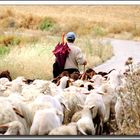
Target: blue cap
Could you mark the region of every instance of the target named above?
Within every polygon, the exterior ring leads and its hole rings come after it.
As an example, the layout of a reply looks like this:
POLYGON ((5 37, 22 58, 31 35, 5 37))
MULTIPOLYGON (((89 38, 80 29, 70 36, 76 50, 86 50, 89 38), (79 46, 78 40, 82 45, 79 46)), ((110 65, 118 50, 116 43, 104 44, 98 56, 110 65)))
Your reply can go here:
POLYGON ((66 39, 71 39, 73 40, 77 37, 76 36, 74 32, 68 32, 66 35, 66 39))

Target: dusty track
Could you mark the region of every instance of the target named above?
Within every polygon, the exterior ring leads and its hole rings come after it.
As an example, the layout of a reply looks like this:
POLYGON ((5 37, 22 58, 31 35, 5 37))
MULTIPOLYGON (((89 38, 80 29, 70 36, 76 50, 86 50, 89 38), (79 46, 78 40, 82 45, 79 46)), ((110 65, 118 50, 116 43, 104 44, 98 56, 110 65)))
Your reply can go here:
POLYGON ((105 39, 105 41, 110 41, 113 47, 113 51, 114 55, 113 57, 102 64, 94 68, 96 72, 100 71, 104 71, 108 72, 110 70, 114 68, 119 70, 123 69, 125 62, 126 61, 128 57, 132 57, 134 58, 134 62, 140 62, 140 42, 136 41, 123 40, 111 39, 105 39))

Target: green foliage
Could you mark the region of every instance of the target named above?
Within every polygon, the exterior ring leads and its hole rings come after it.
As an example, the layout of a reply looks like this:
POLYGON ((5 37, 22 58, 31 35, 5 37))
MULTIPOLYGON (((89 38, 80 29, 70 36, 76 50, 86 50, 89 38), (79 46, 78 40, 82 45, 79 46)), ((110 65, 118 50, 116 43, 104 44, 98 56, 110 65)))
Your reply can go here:
POLYGON ((1 46, 0 49, 0 57, 5 55, 9 53, 10 52, 10 48, 9 47, 1 46))
POLYGON ((43 32, 45 30, 46 31, 50 30, 53 26, 54 28, 55 22, 52 18, 45 17, 40 23, 39 26, 39 30, 40 28, 43 32))
POLYGON ((11 45, 17 45, 21 42, 20 38, 16 37, 14 38, 13 39, 11 43, 11 45))

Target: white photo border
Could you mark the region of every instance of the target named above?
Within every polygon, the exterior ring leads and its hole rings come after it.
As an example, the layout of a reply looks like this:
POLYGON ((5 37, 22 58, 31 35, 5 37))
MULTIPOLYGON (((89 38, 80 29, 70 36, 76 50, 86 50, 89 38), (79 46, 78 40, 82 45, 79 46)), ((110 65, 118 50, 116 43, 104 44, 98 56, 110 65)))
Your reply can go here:
MULTIPOLYGON (((30 1, 26 0, 22 1, 24 0, 9 0, 11 1, 6 0, 2 1, 0 0, 0 5, 28 5, 26 6, 31 5, 140 5, 140 1, 138 0, 133 1, 119 0, 121 1, 113 0, 106 1, 102 0, 98 0, 92 1, 93 0, 88 1, 84 0, 80 1, 81 0, 71 1, 65 0, 61 1, 53 0, 45 1, 47 0, 39 0, 41 1, 34 0, 36 1, 32 0, 30 1)), ((128 139, 135 140, 140 139, 140 135, 133 135, 127 136, 129 135, 123 136, 104 136, 106 135, 102 136, 46 136, 48 135, 40 136, 7 136, 0 135, 0 139, 5 140, 14 139, 12 140, 19 139, 31 139, 36 140, 42 139, 42 140, 46 139, 51 140, 61 139, 59 140, 67 139, 72 140, 76 139, 83 140, 93 139, 98 140, 110 140, 114 139, 115 140, 123 139, 130 140, 128 139)))

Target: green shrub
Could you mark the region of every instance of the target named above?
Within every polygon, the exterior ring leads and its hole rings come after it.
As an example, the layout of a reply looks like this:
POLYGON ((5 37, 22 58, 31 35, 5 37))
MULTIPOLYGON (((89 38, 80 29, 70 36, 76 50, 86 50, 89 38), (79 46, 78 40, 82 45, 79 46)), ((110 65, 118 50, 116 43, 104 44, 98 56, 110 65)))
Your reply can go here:
POLYGON ((9 47, 1 46, 0 47, 0 56, 3 56, 9 53, 10 52, 10 48, 9 47))
POLYGON ((40 22, 39 26, 39 30, 40 28, 43 32, 45 30, 46 31, 50 30, 55 24, 55 21, 51 18, 46 17, 40 22))

